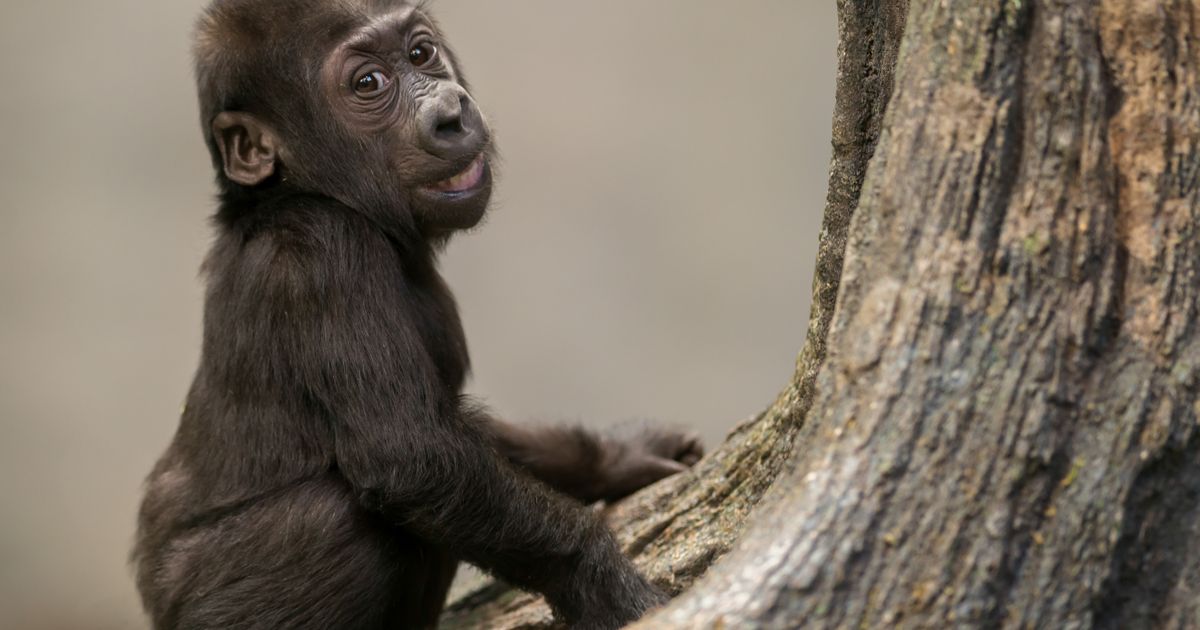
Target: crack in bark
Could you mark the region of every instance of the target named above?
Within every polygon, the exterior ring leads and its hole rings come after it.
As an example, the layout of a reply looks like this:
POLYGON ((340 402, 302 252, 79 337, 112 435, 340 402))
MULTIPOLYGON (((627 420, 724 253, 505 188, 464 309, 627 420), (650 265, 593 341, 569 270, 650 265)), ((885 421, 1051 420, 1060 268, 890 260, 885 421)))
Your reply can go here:
POLYGON ((1196 549, 1200 514, 1200 438, 1194 435, 1184 447, 1166 450, 1145 466, 1134 479, 1124 507, 1125 519, 1120 536, 1112 552, 1111 573, 1094 605, 1094 616, 1099 630, 1159 627, 1166 625, 1161 612, 1169 609, 1169 600, 1196 549))

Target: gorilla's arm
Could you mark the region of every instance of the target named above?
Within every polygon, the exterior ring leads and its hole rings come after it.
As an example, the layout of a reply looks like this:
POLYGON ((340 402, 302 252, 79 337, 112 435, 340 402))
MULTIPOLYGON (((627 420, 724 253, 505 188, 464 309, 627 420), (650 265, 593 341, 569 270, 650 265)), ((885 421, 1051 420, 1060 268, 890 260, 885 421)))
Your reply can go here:
POLYGON ((418 331, 416 294, 388 241, 360 219, 330 210, 320 216, 337 219, 337 224, 318 228, 323 239, 309 249, 286 248, 275 255, 276 287, 265 292, 263 309, 280 315, 277 348, 298 371, 317 402, 326 409, 335 435, 336 466, 356 491, 363 505, 422 538, 454 550, 466 559, 518 586, 544 593, 552 607, 572 626, 591 628, 620 627, 665 598, 639 575, 599 518, 583 506, 526 477, 499 454, 478 419, 462 407, 457 392, 447 390, 418 331))
POLYGON ((624 437, 599 435, 577 426, 533 426, 513 424, 489 415, 485 410, 475 410, 474 414, 492 437, 497 448, 508 460, 554 488, 588 503, 599 500, 614 501, 667 476, 684 471, 703 455, 703 448, 698 436, 647 426, 624 437))

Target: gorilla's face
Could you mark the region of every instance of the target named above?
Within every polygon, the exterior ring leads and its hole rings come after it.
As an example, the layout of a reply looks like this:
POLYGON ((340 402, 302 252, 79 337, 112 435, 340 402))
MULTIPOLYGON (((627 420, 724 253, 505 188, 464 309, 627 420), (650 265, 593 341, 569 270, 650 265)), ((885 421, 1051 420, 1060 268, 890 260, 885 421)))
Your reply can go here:
POLYGON ((353 31, 330 52, 321 69, 322 89, 334 119, 363 150, 359 155, 376 163, 361 165, 371 171, 383 166, 394 193, 404 199, 421 227, 438 232, 471 227, 481 219, 491 195, 490 130, 455 67, 452 53, 432 21, 420 11, 409 6, 376 16, 353 31))

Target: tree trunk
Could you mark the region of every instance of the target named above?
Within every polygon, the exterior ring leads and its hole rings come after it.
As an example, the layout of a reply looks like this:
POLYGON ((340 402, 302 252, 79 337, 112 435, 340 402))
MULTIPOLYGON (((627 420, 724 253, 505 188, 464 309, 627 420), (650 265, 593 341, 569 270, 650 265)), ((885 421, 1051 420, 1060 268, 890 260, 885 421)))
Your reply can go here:
MULTIPOLYGON (((1200 627, 1200 137, 1200 0, 911 0, 839 0, 840 40, 833 162, 807 341, 792 381, 770 409, 735 431, 695 472, 660 483, 612 509, 611 520, 625 546, 650 577, 681 596, 642 622, 641 627, 1011 627, 1084 628, 1200 627)), ((550 624, 549 611, 532 597, 492 586, 461 599, 447 614, 446 626, 541 627, 550 624)))

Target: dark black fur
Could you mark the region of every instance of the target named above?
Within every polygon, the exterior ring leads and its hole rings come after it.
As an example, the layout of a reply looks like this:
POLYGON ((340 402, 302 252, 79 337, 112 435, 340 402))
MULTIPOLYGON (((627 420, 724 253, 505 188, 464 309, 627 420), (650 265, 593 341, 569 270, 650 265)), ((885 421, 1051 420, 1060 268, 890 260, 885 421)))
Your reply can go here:
MULTIPOLYGON (((363 0, 353 6, 317 0, 219 0, 206 14, 197 51, 203 124, 217 167, 222 200, 215 220, 217 238, 204 266, 208 281, 202 357, 177 434, 149 478, 134 555, 140 592, 156 628, 411 628, 435 626, 459 558, 468 560, 518 586, 544 593, 558 615, 577 628, 615 628, 636 618, 665 597, 638 574, 594 512, 541 482, 585 500, 616 498, 695 461, 701 452, 693 438, 657 431, 627 442, 601 438, 579 429, 518 427, 501 422, 464 402, 459 393, 470 365, 453 298, 435 268, 436 249, 451 231, 430 214, 414 211, 413 187, 369 136, 365 140, 338 119, 319 87, 322 62, 335 45, 366 22, 403 4, 363 0), (268 178, 253 187, 233 183, 222 170, 225 160, 209 126, 221 111, 249 112, 270 124, 286 149, 268 178)), ((404 95, 415 112, 420 90, 404 95)))

